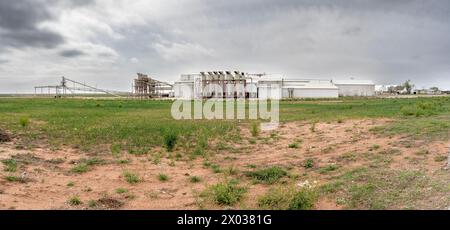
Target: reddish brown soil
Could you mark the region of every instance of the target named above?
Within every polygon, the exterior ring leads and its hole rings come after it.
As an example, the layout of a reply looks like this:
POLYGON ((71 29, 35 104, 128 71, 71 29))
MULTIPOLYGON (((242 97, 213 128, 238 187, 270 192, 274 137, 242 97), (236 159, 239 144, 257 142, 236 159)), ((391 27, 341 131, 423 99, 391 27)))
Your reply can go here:
MULTIPOLYGON (((320 174, 315 169, 332 164, 340 165, 339 172, 368 164, 368 156, 385 152, 393 158, 388 167, 399 169, 421 169, 431 176, 446 165, 446 161, 438 162, 433 159, 438 156, 447 156, 449 141, 419 141, 400 136, 388 137, 374 135, 369 129, 376 126, 386 124, 390 120, 346 120, 342 123, 317 123, 313 132, 311 124, 302 122, 285 123, 276 132, 276 137, 270 132, 263 133, 257 138, 253 138, 247 128, 242 127, 242 143, 234 143, 231 150, 211 151, 215 154, 208 160, 212 163, 220 165, 223 170, 232 167, 238 170, 238 174, 229 176, 224 173, 213 173, 211 169, 204 166, 204 159, 174 161, 162 156, 160 164, 155 164, 151 155, 137 156, 123 153, 121 159, 131 159, 131 164, 119 164, 108 150, 95 156, 106 160, 106 164, 92 166, 91 170, 82 174, 71 173, 70 170, 78 159, 93 157, 91 154, 68 148, 53 151, 46 147, 24 150, 16 149, 14 143, 0 143, 0 159, 7 159, 14 156, 22 162, 15 173, 4 172, 4 165, 0 163, 0 209, 89 209, 88 201, 92 200, 97 202, 96 209, 191 209, 208 208, 219 209, 228 208, 211 205, 204 207, 199 200, 199 194, 208 186, 222 181, 229 177, 239 177, 242 184, 248 186, 248 191, 241 204, 233 208, 252 209, 257 208, 257 198, 269 189, 269 185, 255 184, 241 173, 250 170, 249 165, 260 167, 276 165, 291 169, 292 173, 300 175, 307 173, 308 181, 315 185, 324 184, 330 180, 330 176, 320 174), (134 185, 128 184, 122 176, 125 171, 136 173, 143 181, 134 185), (10 182, 5 179, 9 174, 25 179, 26 183, 10 182), (304 163, 307 158, 315 159, 314 169, 305 169, 304 163), (68 204, 68 200, 75 196, 79 197, 83 204, 74 206, 68 204), (159 181, 158 176, 161 172, 168 175, 170 180, 164 182, 159 181), (192 184, 189 180, 190 175, 201 177, 201 182, 192 184), (116 193, 116 188, 124 188, 129 191, 120 195, 116 193), (287 147, 294 142, 298 142, 298 148, 287 147), (256 143, 250 144, 249 139, 254 139, 256 143), (68 186, 69 182, 73 182, 73 186, 68 186)), ((325 197, 319 200, 315 209, 342 209, 334 201, 325 197)), ((306 177, 299 177, 298 183, 304 182, 306 177)), ((155 149, 157 153, 163 150, 155 149)), ((214 149, 213 142, 210 149, 214 149)))

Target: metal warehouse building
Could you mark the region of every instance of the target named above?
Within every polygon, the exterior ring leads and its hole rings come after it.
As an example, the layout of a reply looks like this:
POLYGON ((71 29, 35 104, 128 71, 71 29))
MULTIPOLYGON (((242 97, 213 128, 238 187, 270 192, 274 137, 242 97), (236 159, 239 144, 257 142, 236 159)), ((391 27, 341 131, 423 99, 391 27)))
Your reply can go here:
POLYGON ((174 94, 176 98, 183 99, 222 98, 248 98, 271 99, 318 98, 337 98, 340 96, 374 96, 375 92, 375 85, 370 81, 357 81, 353 80, 345 81, 340 81, 309 79, 285 79, 281 76, 277 75, 261 74, 251 74, 235 71, 216 71, 212 72, 202 72, 198 74, 188 74, 182 75, 179 81, 175 82, 174 87, 174 94))

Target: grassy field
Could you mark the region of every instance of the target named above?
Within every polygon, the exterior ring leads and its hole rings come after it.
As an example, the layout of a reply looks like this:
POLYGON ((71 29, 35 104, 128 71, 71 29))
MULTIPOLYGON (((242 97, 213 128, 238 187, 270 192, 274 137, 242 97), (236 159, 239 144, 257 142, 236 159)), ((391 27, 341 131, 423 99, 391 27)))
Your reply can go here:
MULTIPOLYGON (((0 130, 14 137, 15 150, 3 150, 3 154, 18 150, 9 158, 1 156, 5 181, 0 183, 39 184, 20 177, 20 173, 35 164, 46 169, 58 165, 65 173, 54 172, 54 180, 68 180, 63 182, 53 182, 67 184, 66 203, 72 207, 83 206, 82 200, 93 199, 91 187, 98 186, 97 191, 103 197, 106 187, 116 196, 114 205, 161 199, 155 191, 145 191, 151 180, 152 186, 178 186, 200 190, 191 194, 197 208, 220 208, 227 207, 269 209, 311 209, 315 207, 324 208, 323 202, 331 199, 334 207, 350 209, 441 208, 450 203, 449 194, 448 174, 440 169, 446 160, 445 146, 450 141, 450 97, 402 99, 348 98, 336 100, 304 100, 282 101, 280 105, 281 129, 268 133, 261 133, 256 121, 190 120, 177 121, 170 118, 171 101, 151 101, 95 99, 17 99, 0 98, 0 130), (110 177, 128 182, 105 184, 101 181, 86 187, 90 180, 89 172, 100 170, 104 173, 113 173, 110 177), (64 153, 66 149, 76 149, 76 155, 67 155, 63 158, 44 155, 48 152, 64 153), (298 180, 308 188, 310 182, 320 180, 315 189, 298 189, 298 180), (36 148, 44 149, 44 154, 38 153, 33 153, 36 148), (75 193, 71 192, 82 184, 75 193)), ((104 202, 103 198, 83 204, 94 207, 97 202, 104 202)), ((173 195, 174 199, 186 200, 173 195)))
MULTIPOLYGON (((0 126, 26 138, 28 143, 32 144, 34 139, 47 139, 52 146, 57 147, 61 144, 68 144, 82 148, 89 149, 100 144, 113 144, 132 151, 144 151, 149 148, 164 145, 164 137, 170 132, 186 140, 196 142, 201 138, 214 138, 219 136, 226 139, 236 138, 237 121, 175 121, 170 116, 171 101, 90 100, 66 99, 62 100, 48 99, 0 99, 0 126)), ((280 105, 280 121, 285 122, 294 121, 321 122, 338 121, 350 119, 375 118, 394 118, 399 120, 394 125, 378 128, 374 131, 390 134, 402 133, 419 137, 430 136, 448 139, 450 130, 450 97, 444 98, 398 99, 349 99, 341 101, 283 101, 280 105)))

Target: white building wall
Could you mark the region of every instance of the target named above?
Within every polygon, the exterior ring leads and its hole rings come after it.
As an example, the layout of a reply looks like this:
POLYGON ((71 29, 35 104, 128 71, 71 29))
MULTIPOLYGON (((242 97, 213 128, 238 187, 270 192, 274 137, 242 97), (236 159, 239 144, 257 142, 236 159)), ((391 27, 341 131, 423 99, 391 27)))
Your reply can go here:
POLYGON ((269 99, 274 100, 278 100, 282 99, 282 94, 281 85, 279 84, 264 85, 266 84, 262 85, 259 85, 258 90, 258 98, 261 100, 265 100, 269 99))
POLYGON ((294 98, 338 98, 339 94, 339 90, 336 88, 330 88, 332 89, 325 88, 321 89, 305 88, 294 88, 292 89, 293 93, 292 92, 292 97, 290 97, 289 92, 290 88, 284 88, 283 91, 283 99, 294 98))
POLYGON ((339 91, 339 96, 374 96, 375 94, 375 85, 352 85, 336 84, 337 87, 338 85, 339 91))

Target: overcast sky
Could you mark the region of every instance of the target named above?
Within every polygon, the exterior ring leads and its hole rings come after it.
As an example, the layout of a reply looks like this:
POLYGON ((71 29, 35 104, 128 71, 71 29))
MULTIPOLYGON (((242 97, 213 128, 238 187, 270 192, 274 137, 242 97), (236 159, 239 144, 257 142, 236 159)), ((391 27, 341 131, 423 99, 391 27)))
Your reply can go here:
POLYGON ((396 84, 410 78, 419 88, 433 86, 450 89, 450 0, 341 0, 177 0, 0 0, 0 93, 33 92, 33 85, 57 84, 62 76, 92 84, 102 88, 121 90, 130 90, 132 80, 137 72, 147 73, 157 79, 172 82, 178 79, 180 74, 219 70, 238 70, 246 72, 283 74, 286 78, 357 79, 372 79, 378 84, 396 84))

